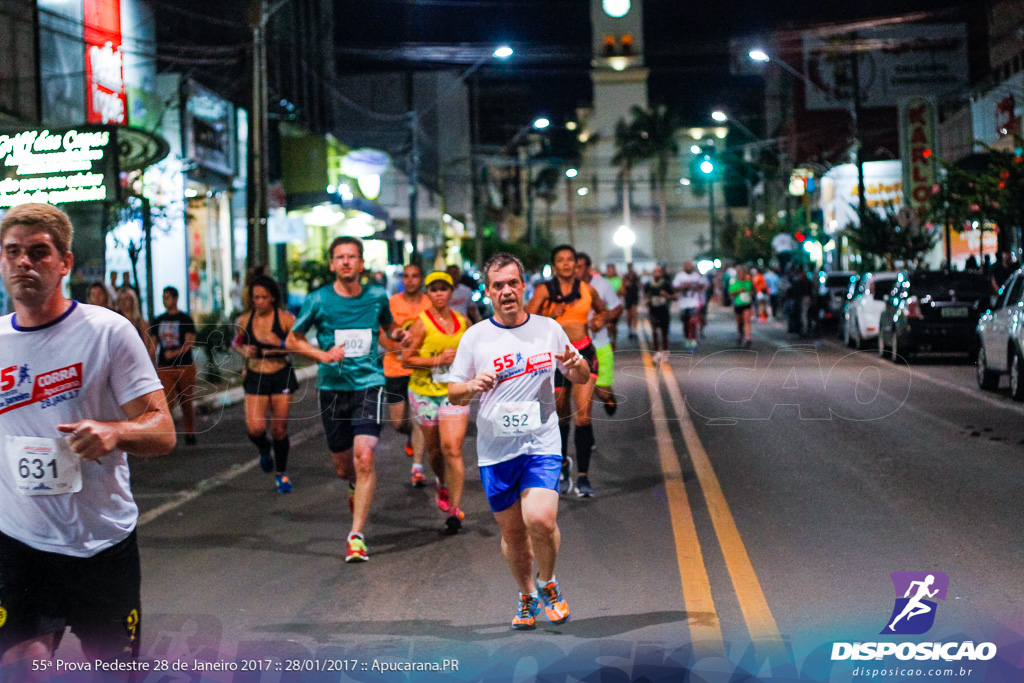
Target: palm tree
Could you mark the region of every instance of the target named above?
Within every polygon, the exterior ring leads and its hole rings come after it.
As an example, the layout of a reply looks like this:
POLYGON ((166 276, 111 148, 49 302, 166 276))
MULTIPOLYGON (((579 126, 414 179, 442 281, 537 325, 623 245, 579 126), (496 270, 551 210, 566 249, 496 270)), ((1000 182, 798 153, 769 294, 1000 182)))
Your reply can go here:
POLYGON ((670 165, 678 156, 679 151, 678 134, 682 126, 677 114, 664 105, 659 105, 651 109, 645 110, 635 104, 631 109, 633 120, 629 127, 633 128, 641 158, 653 162, 652 177, 657 196, 659 217, 658 222, 658 244, 668 244, 667 216, 668 192, 667 188, 670 165))
MULTIPOLYGON (((632 172, 635 166, 644 158, 642 133, 635 125, 635 115, 633 124, 627 124, 625 120, 621 120, 616 124, 615 137, 616 152, 612 159, 612 163, 619 167, 619 176, 622 183, 623 191, 622 198, 623 224, 631 227, 630 203, 632 172)), ((638 106, 633 108, 639 110, 638 106)))

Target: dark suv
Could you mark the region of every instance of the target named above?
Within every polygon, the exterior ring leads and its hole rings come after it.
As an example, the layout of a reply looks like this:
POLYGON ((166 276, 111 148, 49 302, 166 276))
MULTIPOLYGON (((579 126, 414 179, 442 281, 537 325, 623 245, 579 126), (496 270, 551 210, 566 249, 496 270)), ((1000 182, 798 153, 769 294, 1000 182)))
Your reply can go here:
POLYGON ((943 270, 906 272, 899 274, 881 316, 878 340, 880 357, 885 357, 887 348, 893 361, 901 356, 909 361, 917 352, 963 352, 973 356, 977 351, 976 327, 980 316, 989 306, 991 298, 991 283, 982 273, 943 270))

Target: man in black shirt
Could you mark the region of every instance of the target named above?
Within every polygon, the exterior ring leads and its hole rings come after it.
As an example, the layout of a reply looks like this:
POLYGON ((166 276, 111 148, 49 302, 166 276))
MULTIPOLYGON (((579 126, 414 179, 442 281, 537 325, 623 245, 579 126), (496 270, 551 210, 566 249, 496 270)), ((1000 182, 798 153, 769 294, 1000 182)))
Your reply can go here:
POLYGON ((179 291, 170 285, 163 290, 163 301, 166 311, 154 320, 151 332, 158 342, 157 359, 157 373, 162 383, 170 406, 180 405, 185 444, 192 445, 196 444, 195 429, 195 411, 193 403, 193 394, 197 376, 192 355, 192 348, 196 340, 196 330, 193 318, 178 309, 179 291))
POLYGON ((1000 254, 1000 259, 991 270, 991 279, 994 293, 999 291, 999 290, 1013 272, 1017 270, 1018 265, 1011 260, 1011 256, 1009 252, 1003 251, 1000 254))

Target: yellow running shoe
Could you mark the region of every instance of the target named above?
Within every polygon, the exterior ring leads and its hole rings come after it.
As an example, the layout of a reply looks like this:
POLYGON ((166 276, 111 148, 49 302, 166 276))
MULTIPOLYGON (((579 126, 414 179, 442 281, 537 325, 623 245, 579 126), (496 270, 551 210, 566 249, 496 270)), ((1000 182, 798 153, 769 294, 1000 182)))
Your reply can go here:
POLYGON ((348 539, 347 544, 347 554, 345 560, 347 563, 356 562, 365 562, 369 559, 365 542, 362 538, 353 536, 348 539))

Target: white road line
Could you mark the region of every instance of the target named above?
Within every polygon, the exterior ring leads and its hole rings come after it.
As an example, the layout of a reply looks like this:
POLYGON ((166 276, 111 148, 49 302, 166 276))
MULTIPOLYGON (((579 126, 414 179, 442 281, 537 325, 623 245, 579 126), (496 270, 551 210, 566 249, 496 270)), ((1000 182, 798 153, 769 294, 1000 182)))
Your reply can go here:
MULTIPOLYGON (((167 513, 177 509, 206 493, 220 487, 257 466, 258 460, 251 458, 246 463, 234 465, 230 468, 213 476, 198 482, 195 487, 172 494, 175 498, 139 516, 137 527, 143 526, 167 513)), ((322 432, 322 426, 316 425, 307 428, 290 437, 292 446, 299 446, 315 434, 322 432)))

